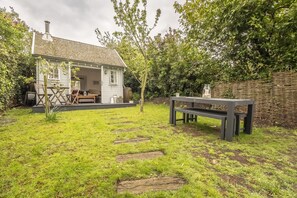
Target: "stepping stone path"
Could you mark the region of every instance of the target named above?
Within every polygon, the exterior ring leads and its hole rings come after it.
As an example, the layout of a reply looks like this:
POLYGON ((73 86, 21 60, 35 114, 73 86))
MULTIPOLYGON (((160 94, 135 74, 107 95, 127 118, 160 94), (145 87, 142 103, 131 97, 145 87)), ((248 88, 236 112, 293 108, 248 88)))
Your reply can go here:
POLYGON ((122 125, 134 123, 135 122, 129 121, 123 121, 121 122, 109 122, 108 124, 122 125))
MULTIPOLYGON (((122 181, 118 182, 117 187, 117 193, 121 194, 122 193, 140 194, 141 193, 153 191, 168 190, 176 190, 182 187, 186 182, 184 179, 175 177, 153 177, 155 178, 142 179, 138 180, 126 181, 122 181)), ((153 151, 151 152, 136 153, 119 155, 115 158, 117 162, 124 162, 130 160, 139 159, 141 160, 152 159, 164 156, 164 153, 161 151, 153 151)), ((151 138, 141 137, 134 138, 125 140, 118 140, 114 141, 114 144, 134 143, 147 142, 151 140, 151 138)), ((138 131, 142 128, 128 128, 126 129, 117 129, 111 132, 127 132, 138 131)), ((131 121, 124 122, 112 122, 107 124, 120 125, 134 123, 131 121)))
POLYGON ((137 153, 129 154, 118 155, 116 158, 117 161, 119 162, 123 162, 134 159, 150 159, 157 158, 165 155, 164 154, 164 153, 160 151, 154 151, 152 152, 137 153))
POLYGON ((117 193, 123 193, 128 192, 134 194, 138 194, 151 191, 170 190, 176 190, 182 187, 187 182, 183 179, 174 177, 156 177, 158 178, 153 178, 145 179, 130 181, 120 181, 117 186, 117 193))
POLYGON ((13 123, 17 121, 17 120, 12 118, 0 117, 0 125, 5 125, 13 123))
POLYGON ((120 129, 112 130, 112 132, 117 132, 115 133, 120 132, 132 132, 140 130, 142 128, 129 128, 125 129, 120 129))
POLYGON ((140 137, 131 139, 123 140, 118 140, 114 141, 114 144, 118 144, 131 143, 137 143, 150 141, 150 138, 140 137))

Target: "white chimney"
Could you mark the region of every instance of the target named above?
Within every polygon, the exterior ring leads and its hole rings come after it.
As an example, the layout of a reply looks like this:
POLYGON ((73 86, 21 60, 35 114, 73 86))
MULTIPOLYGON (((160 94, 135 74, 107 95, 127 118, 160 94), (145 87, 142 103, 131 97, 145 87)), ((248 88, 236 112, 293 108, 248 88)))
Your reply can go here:
POLYGON ((53 39, 50 34, 50 22, 48 21, 44 21, 45 23, 45 32, 42 37, 42 39, 48 41, 52 42, 53 40, 53 39))

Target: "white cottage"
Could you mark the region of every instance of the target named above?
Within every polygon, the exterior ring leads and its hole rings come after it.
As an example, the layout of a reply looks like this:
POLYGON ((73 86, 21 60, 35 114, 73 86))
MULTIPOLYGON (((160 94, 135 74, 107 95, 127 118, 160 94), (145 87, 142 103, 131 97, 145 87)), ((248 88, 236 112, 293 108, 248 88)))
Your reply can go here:
MULTIPOLYGON (((45 32, 44 34, 36 32, 33 33, 32 46, 32 52, 33 56, 43 58, 52 63, 59 63, 64 62, 68 63, 71 62, 71 66, 78 67, 81 69, 76 73, 77 79, 72 76, 70 65, 66 72, 58 68, 51 73, 48 77, 49 83, 58 83, 63 86, 67 86, 66 94, 71 94, 73 89, 79 89, 83 93, 96 93, 101 98, 95 102, 105 103, 106 104, 115 102, 114 98, 123 98, 124 72, 127 66, 126 65, 119 55, 116 50, 107 48, 65 39, 52 36, 49 31, 49 26, 50 22, 45 21, 45 32)), ((40 70, 39 65, 36 68, 36 84, 43 84, 43 75, 40 70)), ((41 89, 37 89, 37 94, 43 93, 41 89)))

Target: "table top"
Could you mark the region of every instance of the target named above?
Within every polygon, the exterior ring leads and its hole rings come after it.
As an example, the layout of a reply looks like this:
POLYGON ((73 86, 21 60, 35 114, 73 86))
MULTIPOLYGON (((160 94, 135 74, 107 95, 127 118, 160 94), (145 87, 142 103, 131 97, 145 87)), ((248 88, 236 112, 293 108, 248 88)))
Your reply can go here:
POLYGON ((250 99, 236 99, 218 98, 211 98, 193 97, 187 97, 181 96, 179 97, 171 97, 171 100, 177 101, 190 102, 198 103, 213 104, 229 104, 233 103, 236 105, 245 105, 254 104, 254 100, 250 99))

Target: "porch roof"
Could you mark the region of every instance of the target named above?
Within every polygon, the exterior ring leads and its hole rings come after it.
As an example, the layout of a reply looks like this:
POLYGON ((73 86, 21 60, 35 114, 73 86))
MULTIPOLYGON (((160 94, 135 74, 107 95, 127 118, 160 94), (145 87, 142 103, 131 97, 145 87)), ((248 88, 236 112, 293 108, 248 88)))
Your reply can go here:
POLYGON ((122 67, 126 67, 126 65, 119 55, 116 50, 108 48, 79 42, 60 38, 52 36, 53 40, 52 42, 48 41, 42 39, 42 34, 38 32, 33 32, 32 54, 35 56, 41 56, 47 58, 49 57, 58 59, 78 62, 91 63, 95 65, 105 65, 122 67))

